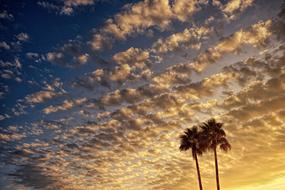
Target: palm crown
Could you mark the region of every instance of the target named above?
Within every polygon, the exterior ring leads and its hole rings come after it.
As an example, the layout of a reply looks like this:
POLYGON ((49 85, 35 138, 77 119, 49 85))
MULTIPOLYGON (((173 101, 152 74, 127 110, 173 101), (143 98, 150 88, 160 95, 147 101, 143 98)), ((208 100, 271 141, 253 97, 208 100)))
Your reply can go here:
POLYGON ((201 155, 207 150, 212 150, 214 153, 215 166, 216 178, 217 190, 220 190, 219 173, 218 164, 217 147, 226 152, 232 148, 226 137, 226 134, 223 128, 223 123, 216 122, 216 119, 211 119, 199 125, 199 130, 197 126, 193 126, 190 130, 188 127, 180 137, 181 142, 179 147, 180 151, 186 151, 192 149, 192 156, 196 163, 196 166, 200 190, 203 190, 202 184, 199 166, 198 159, 197 155, 201 155))
POLYGON ((226 152, 231 149, 231 146, 226 137, 226 134, 223 128, 223 123, 216 122, 216 120, 215 119, 211 119, 206 122, 205 122, 201 125, 202 131, 202 144, 206 144, 203 146, 207 146, 208 149, 214 149, 218 146, 220 146, 220 149, 226 152))
POLYGON ((192 154, 193 158, 195 156, 194 154, 202 155, 203 151, 200 143, 201 141, 201 134, 198 130, 198 128, 197 126, 193 126, 191 129, 187 128, 184 132, 184 134, 180 136, 181 141, 179 149, 182 151, 186 151, 190 149, 192 150, 192 154))
POLYGON ((201 132, 199 131, 197 126, 193 126, 190 130, 188 127, 180 137, 181 142, 180 145, 179 149, 182 151, 186 151, 190 149, 192 150, 192 156, 196 163, 197 174, 198 176, 199 186, 200 190, 203 190, 200 172, 198 160, 198 156, 196 155, 203 155, 201 154, 205 151, 204 150, 200 143, 201 141, 201 132))

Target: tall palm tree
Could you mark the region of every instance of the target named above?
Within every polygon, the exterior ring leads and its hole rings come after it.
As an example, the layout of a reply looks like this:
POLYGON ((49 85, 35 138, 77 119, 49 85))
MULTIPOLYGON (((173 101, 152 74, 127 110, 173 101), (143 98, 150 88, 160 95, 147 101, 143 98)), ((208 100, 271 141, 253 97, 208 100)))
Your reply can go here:
POLYGON ((221 150, 226 152, 230 150, 231 148, 231 146, 226 137, 226 134, 223 128, 223 123, 216 122, 216 120, 215 119, 211 119, 206 122, 205 122, 200 126, 202 129, 202 137, 204 145, 206 145, 208 149, 212 150, 214 153, 215 162, 216 182, 217 186, 217 190, 220 190, 219 175, 218 166, 217 151, 217 147, 220 147, 221 150))
POLYGON ((200 142, 201 133, 198 131, 198 127, 197 126, 193 126, 191 129, 187 128, 184 132, 184 134, 180 136, 181 143, 180 144, 180 148, 179 146, 180 151, 186 151, 190 149, 192 150, 192 156, 194 160, 195 158, 197 173, 198 177, 199 185, 200 190, 202 190, 202 184, 200 172, 198 159, 198 155, 202 155, 203 151, 203 149, 200 144, 199 142, 200 142))

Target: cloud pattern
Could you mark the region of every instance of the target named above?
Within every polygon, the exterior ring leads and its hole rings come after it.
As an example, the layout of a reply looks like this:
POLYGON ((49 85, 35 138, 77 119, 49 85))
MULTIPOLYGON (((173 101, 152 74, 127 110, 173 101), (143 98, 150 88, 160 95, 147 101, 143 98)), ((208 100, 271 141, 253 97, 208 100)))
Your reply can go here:
MULTIPOLYGON (((42 55, 29 52, 26 57, 43 60, 70 70, 88 66, 91 59, 100 62, 100 67, 73 78, 70 84, 65 84, 62 79, 54 77, 51 82, 43 82, 39 90, 28 94, 17 102, 13 110, 15 114, 1 113, 0 120, 4 120, 24 114, 33 115, 32 108, 40 106, 40 119, 6 126, 0 129, 0 167, 4 174, 0 184, 5 189, 61 189, 65 190, 98 189, 114 190, 125 189, 135 190, 156 189, 195 189, 197 185, 195 169, 189 154, 179 152, 179 135, 184 129, 207 119, 214 117, 223 122, 233 148, 227 155, 218 152, 223 189, 246 189, 250 190, 271 189, 275 190, 284 188, 285 163, 279 161, 285 159, 284 147, 285 143, 285 46, 283 37, 284 31, 284 9, 274 10, 280 12, 263 19, 257 19, 246 27, 236 28, 232 31, 225 31, 225 35, 221 37, 217 31, 220 22, 228 24, 236 22, 250 11, 258 11, 252 7, 259 6, 257 1, 249 0, 231 0, 227 3, 202 1, 183 1, 145 0, 123 6, 122 11, 111 18, 87 41, 75 39, 67 42, 59 48, 42 55), (98 56, 98 51, 107 47, 113 48, 116 43, 133 38, 138 34, 144 34, 149 30, 163 32, 170 31, 169 35, 156 39, 147 47, 139 47, 131 46, 113 54, 107 59, 98 56), (211 19, 206 18, 199 24, 192 24, 179 31, 172 31, 172 24, 192 22, 191 17, 213 8, 217 14, 211 19), (181 59, 176 57, 181 49, 188 50, 190 54, 181 59)), ((213 155, 207 152, 201 159, 201 169, 205 189, 210 189, 215 185, 213 155)), ((21 73, 21 61, 15 58, 12 63, 1 61, 1 77, 8 80, 21 73)), ((90 6, 96 1, 63 1, 62 11, 69 8, 73 11, 76 6, 90 6)), ((21 43, 30 40, 31 36, 26 33, 20 33, 15 36, 21 43)), ((1 50, 8 51, 11 47, 9 42, 2 41, 0 46, 1 50)), ((1 85, 0 98, 9 92, 8 87, 1 85)), ((5 11, 0 15, 5 19, 14 18, 5 11)), ((47 2, 40 2, 40 6, 48 6, 47 2)))

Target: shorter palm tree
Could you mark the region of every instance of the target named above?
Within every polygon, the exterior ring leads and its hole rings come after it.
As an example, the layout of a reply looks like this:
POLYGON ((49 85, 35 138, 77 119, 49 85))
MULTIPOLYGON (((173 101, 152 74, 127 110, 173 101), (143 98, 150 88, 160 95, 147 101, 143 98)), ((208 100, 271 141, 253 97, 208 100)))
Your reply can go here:
POLYGON ((203 146, 207 146, 206 147, 214 152, 215 163, 216 181, 217 186, 217 190, 220 190, 219 175, 218 166, 217 151, 217 147, 219 146, 221 150, 226 152, 231 149, 231 146, 226 137, 226 134, 223 128, 222 129, 223 123, 216 122, 216 120, 215 119, 211 119, 206 122, 205 122, 200 126, 202 129, 202 137, 203 141, 202 142, 203 146))
POLYGON ((198 155, 202 155, 203 151, 203 147, 200 144, 201 137, 201 133, 198 131, 198 127, 197 126, 193 126, 191 129, 187 128, 184 132, 184 134, 180 136, 181 143, 180 144, 180 148, 179 146, 180 151, 186 151, 190 149, 192 150, 192 156, 194 160, 195 158, 197 172, 199 185, 200 190, 202 190, 202 184, 200 172, 198 159, 198 155))

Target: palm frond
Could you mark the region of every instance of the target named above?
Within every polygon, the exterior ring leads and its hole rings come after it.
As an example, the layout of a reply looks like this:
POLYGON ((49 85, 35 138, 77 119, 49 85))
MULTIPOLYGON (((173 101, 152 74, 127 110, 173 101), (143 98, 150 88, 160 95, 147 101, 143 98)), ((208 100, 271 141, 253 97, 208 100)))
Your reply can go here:
POLYGON ((196 126, 191 127, 193 128, 187 128, 184 132, 180 137, 180 145, 179 147, 180 151, 186 151, 190 149, 192 150, 192 154, 193 158, 196 154, 198 155, 202 155, 202 154, 205 150, 206 149, 202 147, 206 147, 201 143, 201 132, 200 132, 198 127, 196 126))
POLYGON ((205 145, 203 146, 207 146, 207 149, 215 149, 218 145, 222 150, 227 151, 231 149, 230 144, 227 140, 226 137, 226 133, 222 127, 223 127, 223 123, 219 122, 215 122, 217 121, 214 119, 209 119, 208 121, 204 122, 200 125, 200 127, 202 130, 203 141, 200 143, 205 145))
POLYGON ((187 135, 181 135, 180 138, 180 148, 179 146, 180 151, 185 151, 191 148, 191 143, 190 143, 187 135))
POLYGON ((230 144, 226 138, 222 138, 222 140, 221 138, 219 143, 220 145, 220 149, 226 152, 230 150, 231 149, 231 145, 230 144))

